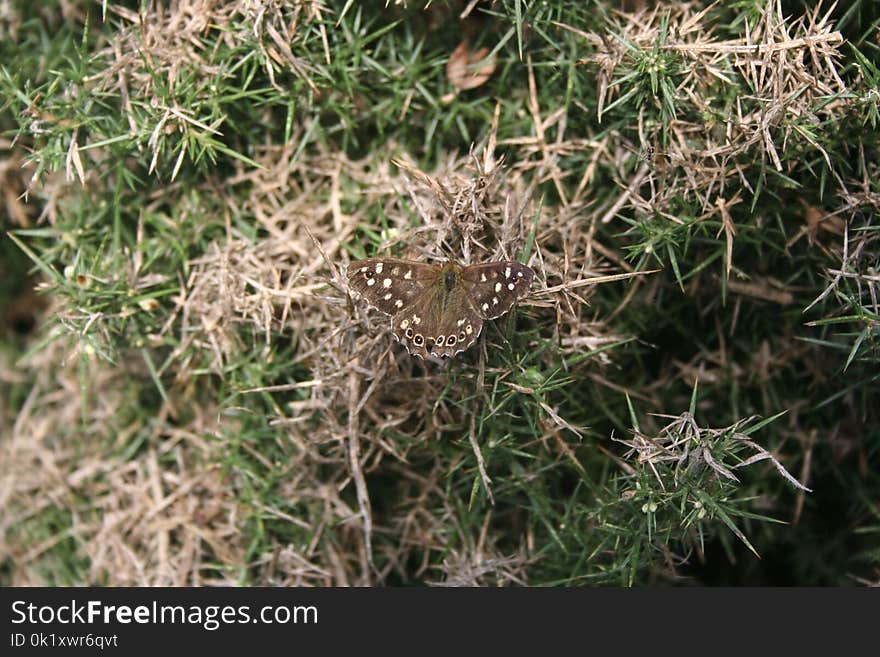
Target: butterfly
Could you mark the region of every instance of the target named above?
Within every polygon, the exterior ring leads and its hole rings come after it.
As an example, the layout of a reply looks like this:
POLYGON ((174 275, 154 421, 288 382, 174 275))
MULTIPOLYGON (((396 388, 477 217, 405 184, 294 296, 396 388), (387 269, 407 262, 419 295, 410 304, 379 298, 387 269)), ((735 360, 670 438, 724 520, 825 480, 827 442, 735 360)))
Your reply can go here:
POLYGON ((514 303, 528 294, 535 275, 533 269, 514 261, 500 261, 464 266, 451 261, 441 264, 430 264, 397 259, 372 258, 352 262, 347 269, 347 279, 349 286, 378 310, 392 317, 392 332, 411 354, 425 359, 429 356, 452 357, 470 347, 480 335, 484 320, 496 318, 508 312, 514 303))

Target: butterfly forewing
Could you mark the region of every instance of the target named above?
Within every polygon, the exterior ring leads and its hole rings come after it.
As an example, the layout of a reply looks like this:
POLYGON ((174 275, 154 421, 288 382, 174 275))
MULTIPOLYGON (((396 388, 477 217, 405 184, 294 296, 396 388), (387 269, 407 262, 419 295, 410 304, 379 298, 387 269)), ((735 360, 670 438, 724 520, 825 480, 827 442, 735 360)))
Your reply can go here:
POLYGON ((528 294, 534 278, 534 271, 526 265, 513 261, 501 261, 468 266, 463 269, 462 277, 465 282, 469 297, 476 310, 484 320, 496 318, 508 312, 514 303, 528 294))
POLYGON ((426 290, 431 289, 438 276, 440 266, 403 260, 375 258, 357 261, 350 264, 347 271, 347 279, 350 287, 361 295, 372 305, 385 314, 393 315, 416 301, 426 290))

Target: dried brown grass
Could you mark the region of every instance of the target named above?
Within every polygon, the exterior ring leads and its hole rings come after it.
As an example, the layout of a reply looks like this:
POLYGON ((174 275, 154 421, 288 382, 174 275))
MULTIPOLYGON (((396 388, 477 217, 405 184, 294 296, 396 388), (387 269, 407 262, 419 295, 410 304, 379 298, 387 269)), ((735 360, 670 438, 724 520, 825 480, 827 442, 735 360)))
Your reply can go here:
MULTIPOLYGON (((60 340, 18 364, 23 374, 36 375, 35 383, 8 436, 0 445, 0 504, 5 510, 0 519, 0 552, 14 563, 11 585, 29 585, 44 582, 43 555, 63 541, 73 538, 88 561, 88 582, 121 585, 166 585, 234 583, 235 579, 203 568, 206 558, 225 564, 241 563, 241 547, 236 544, 238 503, 211 458, 212 446, 207 437, 213 430, 214 411, 204 407, 195 409, 195 416, 186 428, 171 428, 164 417, 156 417, 152 428, 127 423, 118 411, 131 403, 132 381, 146 384, 148 375, 137 361, 111 368, 91 357, 85 373, 91 383, 87 415, 83 419, 77 358, 66 340, 60 340), (47 538, 32 534, 34 518, 51 511, 70 514, 69 528, 47 538), (140 434, 144 447, 126 458, 134 434, 140 434)), ((3 372, 8 375, 10 365, 7 361, 3 372)))
MULTIPOLYGON (((295 157, 293 145, 260 148, 257 158, 263 169, 243 170, 219 186, 229 216, 253 216, 263 238, 249 241, 228 221, 226 235, 192 263, 192 272, 163 330, 176 336, 175 387, 142 452, 122 459, 115 449, 143 427, 121 427, 112 414, 123 405, 121 381, 137 380, 149 388, 148 371, 135 360, 120 369, 90 359, 86 425, 77 430, 82 403, 74 353, 65 353, 71 343, 59 342, 21 366, 45 378, 18 417, 13 440, 4 444, 4 502, 20 511, 7 518, 4 531, 48 505, 71 506, 65 495, 88 500, 86 514, 74 516, 72 532, 90 560, 90 581, 112 584, 178 584, 231 583, 242 568, 253 567, 260 582, 282 584, 371 584, 388 576, 372 567, 374 534, 382 533, 383 562, 401 570, 413 552, 428 566, 430 554, 449 550, 439 527, 455 515, 437 484, 452 463, 439 463, 428 480, 407 478, 406 461, 423 443, 449 436, 450 427, 467 426, 486 399, 480 390, 486 367, 486 349, 500 337, 491 331, 466 363, 421 364, 400 349, 389 332, 387 319, 350 300, 340 277, 350 259, 345 247, 357 246, 366 218, 343 211, 343 200, 366 195, 368 204, 379 203, 387 224, 379 250, 416 258, 453 257, 467 262, 511 257, 525 245, 537 211, 524 176, 497 166, 487 171, 488 152, 451 159, 430 176, 401 162, 398 170, 330 153, 312 158, 295 157), (238 539, 243 513, 234 480, 224 479, 214 464, 225 437, 235 433, 233 409, 203 407, 188 372, 204 366, 220 375, 249 341, 263 341, 267 358, 279 333, 298 345, 291 369, 306 368, 310 379, 291 384, 244 390, 245 395, 301 390, 303 397, 279 407, 271 422, 290 459, 278 493, 294 507, 322 509, 310 518, 296 518, 269 507, 259 513, 301 527, 315 538, 304 550, 287 544, 247 565, 238 539), (401 497, 375 519, 364 476, 387 470, 401 477, 401 497), (467 388, 443 397, 449 367, 459 368, 459 382, 467 388), (180 427, 184 409, 196 416, 180 427), (353 487, 356 506, 347 502, 353 487), (35 421, 35 409, 48 420, 35 421), (49 364, 64 360, 61 370, 49 364)), ((545 246, 561 243, 559 219, 551 210, 539 219, 533 262, 543 281, 524 311, 543 324, 557 327, 561 352, 570 354, 611 341, 598 321, 584 319, 585 286, 605 265, 592 270, 581 255, 577 269, 545 246)), ((495 539, 483 535, 471 553, 455 552, 444 564, 444 582, 523 581, 524 554, 504 557, 486 546, 495 539)), ((25 539, 3 547, 20 566, 21 582, 40 580, 26 565, 40 556, 25 539)), ((559 433, 572 428, 548 406, 545 428, 561 458, 572 457, 559 433)), ((55 309, 62 318, 73 309, 55 309)))

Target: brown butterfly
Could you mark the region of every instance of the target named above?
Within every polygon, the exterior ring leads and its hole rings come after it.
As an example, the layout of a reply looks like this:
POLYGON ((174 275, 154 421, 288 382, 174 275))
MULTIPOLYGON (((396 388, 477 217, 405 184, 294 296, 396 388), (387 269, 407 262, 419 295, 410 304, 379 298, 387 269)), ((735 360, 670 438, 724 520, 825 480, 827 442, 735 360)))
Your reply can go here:
POLYGON ((484 320, 496 318, 508 312, 514 303, 528 294, 535 275, 533 269, 514 261, 502 261, 463 266, 453 262, 430 264, 387 258, 373 258, 353 262, 348 266, 347 279, 350 287, 380 311, 392 316, 392 332, 405 345, 409 353, 425 359, 429 356, 451 357, 471 346, 480 334, 484 320))

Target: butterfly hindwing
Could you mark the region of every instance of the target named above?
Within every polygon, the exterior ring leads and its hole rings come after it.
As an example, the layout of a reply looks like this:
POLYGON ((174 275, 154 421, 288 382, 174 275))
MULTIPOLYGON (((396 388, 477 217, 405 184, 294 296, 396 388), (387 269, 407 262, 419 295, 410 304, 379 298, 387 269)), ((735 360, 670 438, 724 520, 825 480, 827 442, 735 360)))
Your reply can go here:
POLYGON ((392 329, 395 335, 407 348, 411 354, 424 358, 429 356, 451 357, 463 351, 473 344, 481 332, 483 320, 469 303, 443 305, 442 299, 434 299, 425 304, 425 309, 440 309, 436 313, 421 309, 422 303, 403 310, 392 318, 392 329))

